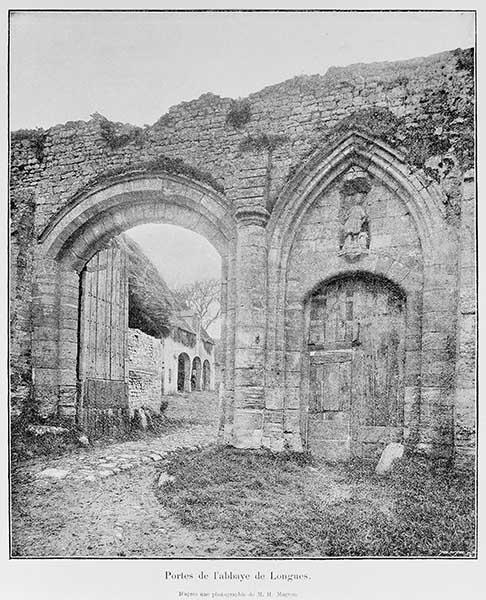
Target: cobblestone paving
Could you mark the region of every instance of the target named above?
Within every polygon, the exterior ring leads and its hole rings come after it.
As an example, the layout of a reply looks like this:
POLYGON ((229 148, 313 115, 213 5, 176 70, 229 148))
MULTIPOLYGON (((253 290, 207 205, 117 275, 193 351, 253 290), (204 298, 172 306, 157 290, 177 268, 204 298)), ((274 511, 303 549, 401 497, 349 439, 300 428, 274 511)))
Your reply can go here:
POLYGON ((73 480, 92 482, 110 477, 122 472, 130 470, 147 463, 160 461, 171 451, 181 448, 191 448, 204 447, 217 441, 217 400, 215 394, 200 394, 171 398, 168 416, 186 420, 186 424, 180 428, 156 438, 148 438, 141 440, 116 443, 100 448, 85 449, 59 458, 39 458, 26 462, 16 470, 19 475, 33 476, 37 482, 58 482, 73 480))
POLYGON ((172 423, 181 422, 181 427, 159 437, 113 444, 105 447, 83 449, 57 459, 41 457, 22 464, 12 475, 12 556, 35 557, 208 557, 233 555, 233 541, 220 533, 199 531, 185 526, 158 503, 153 486, 164 485, 164 471, 158 466, 166 454, 179 448, 197 448, 213 443, 216 439, 218 416, 218 402, 216 394, 200 393, 170 398, 167 414, 172 423))

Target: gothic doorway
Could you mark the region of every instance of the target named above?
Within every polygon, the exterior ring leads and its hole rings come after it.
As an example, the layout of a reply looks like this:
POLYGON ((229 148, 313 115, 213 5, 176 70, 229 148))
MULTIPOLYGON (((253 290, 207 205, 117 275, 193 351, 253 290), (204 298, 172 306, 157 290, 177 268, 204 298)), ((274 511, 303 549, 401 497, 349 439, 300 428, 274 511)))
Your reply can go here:
POLYGON ((386 280, 372 276, 353 275, 321 285, 310 298, 310 321, 308 338, 309 398, 307 429, 307 446, 313 454, 330 459, 344 460, 352 456, 371 458, 377 455, 387 442, 401 439, 403 423, 405 345, 405 297, 399 289, 386 280))

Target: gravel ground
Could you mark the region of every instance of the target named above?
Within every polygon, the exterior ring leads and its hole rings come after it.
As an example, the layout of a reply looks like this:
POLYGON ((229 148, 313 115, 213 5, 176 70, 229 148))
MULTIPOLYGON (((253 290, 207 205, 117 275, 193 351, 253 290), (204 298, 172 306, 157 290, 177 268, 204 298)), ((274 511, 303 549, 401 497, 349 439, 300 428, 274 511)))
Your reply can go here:
POLYGON ((164 509, 155 497, 154 488, 156 480, 155 465, 146 464, 132 471, 118 474, 113 477, 94 482, 66 481, 61 485, 50 482, 23 482, 16 486, 13 496, 12 519, 12 557, 156 557, 219 556, 227 554, 228 541, 210 534, 197 532, 181 526, 180 522, 164 509))
POLYGON ((223 556, 228 554, 231 543, 220 535, 196 532, 185 527, 162 507, 155 497, 156 465, 160 467, 171 452, 181 448, 198 448, 215 443, 217 428, 217 395, 206 393, 171 399, 168 416, 187 419, 187 425, 174 432, 159 438, 151 438, 115 444, 102 448, 84 450, 55 459, 40 458, 21 463, 12 474, 11 517, 12 557, 70 557, 77 556, 134 557, 148 557, 223 556))

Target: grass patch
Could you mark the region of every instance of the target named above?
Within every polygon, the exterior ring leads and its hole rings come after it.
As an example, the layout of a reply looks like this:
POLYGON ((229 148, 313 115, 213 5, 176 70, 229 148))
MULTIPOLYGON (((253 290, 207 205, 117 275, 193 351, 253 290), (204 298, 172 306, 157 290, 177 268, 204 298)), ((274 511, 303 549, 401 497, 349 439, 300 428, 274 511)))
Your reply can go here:
POLYGON ((34 419, 30 420, 22 417, 12 423, 10 430, 10 455, 13 466, 20 462, 41 456, 47 456, 56 457, 71 452, 79 447, 79 443, 77 439, 81 433, 77 428, 73 428, 72 422, 58 418, 52 419, 48 424, 55 427, 59 427, 65 430, 55 435, 46 434, 44 435, 36 435, 33 431, 29 430, 29 423, 43 425, 46 423, 38 422, 34 419))
POLYGON ((388 478, 376 476, 371 467, 359 463, 337 466, 315 463, 307 456, 296 454, 277 454, 261 451, 243 451, 231 448, 213 448, 203 451, 181 451, 174 453, 162 468, 176 479, 155 490, 160 502, 175 513, 184 525, 211 530, 218 530, 234 540, 234 555, 269 556, 473 556, 475 551, 475 524, 474 479, 471 474, 432 473, 425 463, 409 460, 402 461, 388 478))

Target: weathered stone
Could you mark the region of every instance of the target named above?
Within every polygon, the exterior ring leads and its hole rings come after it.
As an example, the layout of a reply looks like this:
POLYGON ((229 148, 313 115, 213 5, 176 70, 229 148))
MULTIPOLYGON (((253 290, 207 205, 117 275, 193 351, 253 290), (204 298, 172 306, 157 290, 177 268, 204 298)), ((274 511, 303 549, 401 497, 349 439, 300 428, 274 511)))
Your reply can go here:
POLYGON ((168 483, 172 483, 175 479, 174 477, 164 472, 163 472, 159 475, 157 485, 160 487, 168 483))
POLYGON ((56 436, 64 434, 70 431, 64 427, 60 427, 44 425, 33 425, 31 424, 26 427, 27 432, 32 434, 35 436, 41 436, 49 435, 56 436))
POLYGON ((98 476, 104 479, 105 478, 112 476, 114 474, 113 470, 102 469, 104 470, 98 470, 98 476))
MULTIPOLYGON (((240 447, 304 448, 319 454, 323 448, 370 456, 381 449, 391 431, 411 445, 424 442, 428 451, 447 449, 457 460, 474 455, 476 398, 475 187, 472 159, 473 124, 454 107, 473 114, 474 80, 466 65, 469 51, 451 51, 427 58, 388 64, 355 65, 308 78, 299 77, 252 94, 249 127, 236 134, 225 121, 232 102, 210 94, 175 107, 148 130, 141 145, 129 136, 115 150, 101 137, 99 119, 56 126, 45 132, 41 162, 35 140, 12 134, 11 178, 12 220, 11 258, 12 288, 11 354, 13 418, 19 417, 29 401, 40 417, 84 418, 78 395, 88 387, 78 377, 79 273, 113 237, 139 223, 152 221, 186 226, 207 238, 223 256, 223 381, 219 427, 221 439, 240 447), (320 412, 326 437, 320 450, 315 445, 311 392, 343 377, 338 371, 310 373, 310 297, 335 280, 358 280, 387 286, 403 298, 403 317, 397 330, 399 350, 385 354, 399 358, 399 389, 390 394, 389 416, 351 433, 350 426, 361 421, 349 412, 358 402, 320 412), (276 411, 281 412, 281 429, 276 425, 276 411)), ((110 436, 127 427, 127 420, 138 409, 142 427, 151 426, 161 388, 177 390, 178 357, 185 353, 182 391, 188 394, 194 357, 175 343, 131 332, 128 373, 124 373, 102 393, 97 387, 98 414, 110 436), (162 345, 166 363, 164 378, 156 355, 162 345), (153 360, 145 359, 154 350, 153 360)), ((357 329, 366 337, 365 319, 353 324, 351 301, 344 300, 335 324, 348 321, 348 332, 327 333, 334 349, 348 342, 354 380, 359 356, 365 357, 357 329)), ((382 326, 394 301, 382 305, 382 326)), ((118 142, 124 130, 112 124, 118 142)))
POLYGON ((386 446, 381 455, 378 463, 375 469, 376 474, 383 475, 389 472, 392 468, 394 463, 403 456, 404 452, 404 447, 402 443, 392 442, 386 446))
POLYGON ((48 468, 38 474, 38 477, 59 480, 66 478, 69 473, 69 470, 60 469, 56 468, 48 468))
POLYGON ((147 417, 143 408, 140 408, 139 411, 139 421, 140 427, 142 430, 146 430, 147 428, 147 417))

